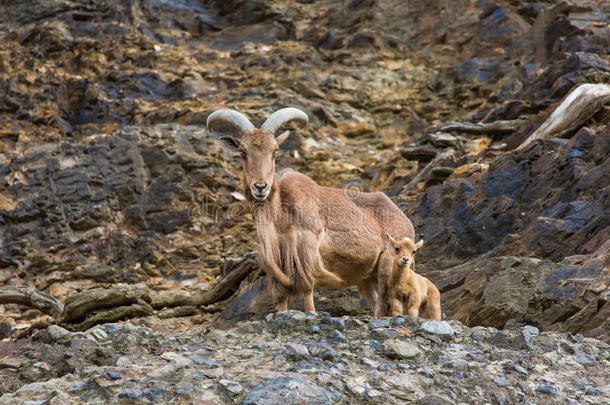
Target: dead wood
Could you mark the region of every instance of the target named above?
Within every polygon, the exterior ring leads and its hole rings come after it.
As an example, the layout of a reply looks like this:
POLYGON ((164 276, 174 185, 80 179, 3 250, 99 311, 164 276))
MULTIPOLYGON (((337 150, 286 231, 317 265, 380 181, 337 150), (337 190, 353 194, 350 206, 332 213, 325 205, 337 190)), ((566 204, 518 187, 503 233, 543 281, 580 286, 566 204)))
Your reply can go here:
POLYGON ((489 123, 474 123, 452 122, 448 122, 441 124, 430 126, 426 131, 426 135, 437 133, 448 132, 452 133, 455 132, 476 135, 480 135, 501 136, 510 134, 514 132, 527 122, 526 120, 517 119, 515 120, 502 120, 489 123))
POLYGON ((588 83, 579 86, 568 94, 557 108, 553 112, 548 119, 516 149, 523 149, 536 140, 552 137, 560 137, 570 133, 579 127, 596 114, 606 103, 610 102, 610 85, 602 84, 592 84, 588 83))
POLYGON ((456 150, 451 148, 446 150, 439 154, 431 161, 407 184, 403 187, 403 191, 409 192, 417 189, 418 183, 428 180, 432 175, 433 170, 439 166, 444 160, 453 158, 456 154, 456 150))
POLYGON ((50 315, 57 319, 60 317, 64 310, 64 305, 54 297, 38 290, 32 287, 22 286, 5 286, 0 288, 0 304, 6 304, 13 303, 23 305, 37 309, 42 312, 50 315))
POLYGON ((118 285, 108 288, 98 288, 81 292, 68 297, 64 306, 60 301, 50 295, 31 287, 16 287, 12 286, 0 287, 0 304, 14 303, 29 306, 51 315, 59 323, 72 330, 85 330, 99 323, 114 322, 118 320, 155 314, 161 318, 166 318, 191 315, 196 313, 198 307, 212 304, 227 298, 231 289, 245 278, 250 271, 256 268, 255 252, 251 252, 234 263, 229 265, 225 276, 216 283, 211 290, 198 293, 187 293, 179 291, 168 291, 156 292, 141 284, 133 285, 118 285))

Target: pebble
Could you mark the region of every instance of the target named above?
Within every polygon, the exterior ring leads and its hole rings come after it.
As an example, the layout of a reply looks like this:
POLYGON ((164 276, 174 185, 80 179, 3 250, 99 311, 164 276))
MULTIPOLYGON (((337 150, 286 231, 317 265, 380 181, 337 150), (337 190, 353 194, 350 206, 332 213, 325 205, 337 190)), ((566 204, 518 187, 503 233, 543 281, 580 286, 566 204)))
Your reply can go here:
POLYGON ((503 387, 508 385, 509 384, 509 380, 507 378, 503 377, 497 377, 492 379, 493 383, 499 387, 503 387))
POLYGON ((312 333, 312 334, 320 332, 320 327, 316 325, 312 325, 310 329, 310 333, 312 333))
POLYGON ((243 387, 238 382, 230 380, 225 379, 221 379, 219 382, 219 388, 220 390, 229 394, 233 396, 239 394, 243 391, 243 387))
POLYGON ((332 325, 332 327, 339 330, 343 330, 345 327, 345 321, 343 318, 337 317, 332 317, 326 316, 322 318, 321 318, 320 322, 321 324, 325 324, 332 325))
POLYGON ((328 339, 334 341, 346 341, 346 337, 343 334, 343 333, 336 329, 335 329, 331 331, 330 331, 327 336, 328 339))
POLYGON ((126 367, 132 365, 132 362, 128 357, 122 356, 117 359, 116 364, 119 367, 126 367))
POLYGON ((523 367, 521 365, 510 362, 507 362, 505 366, 506 369, 515 371, 520 374, 527 377, 529 374, 529 372, 523 367))
POLYGON ((167 389, 158 387, 149 387, 151 388, 146 388, 142 390, 142 394, 148 399, 151 401, 155 401, 158 398, 164 394, 168 392, 167 389))
POLYGON ((392 328, 377 328, 371 330, 370 333, 371 338, 379 341, 383 341, 389 339, 396 339, 401 337, 404 335, 399 330, 392 328))
POLYGON ((82 391, 87 388, 88 383, 89 382, 85 380, 81 380, 72 384, 68 389, 68 391, 72 393, 76 393, 82 391))
POLYGON ((303 344, 292 343, 288 343, 285 347, 286 352, 288 353, 288 357, 298 360, 301 359, 305 359, 309 357, 309 352, 306 346, 302 345, 303 344))
POLYGON ((335 403, 343 396, 338 392, 331 388, 321 387, 309 381, 299 377, 282 376, 277 378, 270 379, 255 387, 247 394, 242 403, 244 405, 274 405, 278 404, 289 405, 305 404, 330 405, 335 403))
POLYGON ((389 323, 390 322, 386 319, 372 319, 369 323, 369 329, 386 328, 390 326, 389 323))
POLYGON ((557 394, 557 390, 554 386, 550 385, 541 385, 536 388, 536 391, 554 396, 557 394))
POLYGON ((140 397, 141 397, 143 393, 140 389, 130 388, 126 388, 122 390, 121 390, 118 395, 119 398, 128 398, 132 400, 136 400, 140 397))
POLYGON ((51 325, 47 328, 47 332, 50 339, 55 342, 63 338, 71 335, 72 333, 64 328, 61 327, 57 325, 51 325))
POLYGON ((420 352, 416 345, 412 343, 400 340, 394 339, 388 339, 383 344, 384 350, 384 354, 390 358, 395 358, 399 359, 410 358, 417 356, 420 352))
POLYGON ((205 356, 199 355, 191 355, 187 357, 194 363, 198 365, 205 365, 205 366, 213 368, 220 367, 220 364, 213 360, 212 360, 205 356))
POLYGON ((521 329, 528 332, 533 335, 537 335, 539 334, 539 330, 537 327, 529 325, 526 325, 521 328, 521 329))
POLYGON ((405 324, 405 318, 401 316, 398 316, 394 318, 393 324, 396 326, 401 326, 405 324))
POLYGON ((591 365, 596 363, 596 359, 592 356, 588 354, 584 353, 580 353, 574 356, 573 355, 574 360, 580 364, 585 365, 591 365))
POLYGON ((419 331, 438 336, 444 340, 448 340, 452 339, 455 333, 454 331, 448 322, 436 320, 430 320, 422 323, 417 331, 419 331))
POLYGON ((104 377, 109 380, 116 380, 121 379, 123 378, 122 374, 121 374, 118 372, 110 370, 108 370, 103 373, 103 375, 104 377))

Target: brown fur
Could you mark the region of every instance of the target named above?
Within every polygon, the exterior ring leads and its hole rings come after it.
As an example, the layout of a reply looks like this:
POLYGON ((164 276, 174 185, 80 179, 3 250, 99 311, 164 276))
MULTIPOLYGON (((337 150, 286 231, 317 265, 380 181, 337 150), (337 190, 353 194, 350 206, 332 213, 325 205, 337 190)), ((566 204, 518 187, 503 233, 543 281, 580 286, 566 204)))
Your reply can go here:
POLYGON ((419 316, 423 318, 440 320, 441 316, 440 293, 434 284, 428 279, 414 272, 414 253, 424 244, 422 239, 416 245, 411 238, 405 236, 402 240, 397 241, 388 234, 385 235, 391 243, 394 256, 392 270, 388 285, 391 312, 392 316, 407 314, 411 316, 419 316))
POLYGON ((315 285, 336 289, 357 285, 365 300, 378 316, 387 314, 387 288, 392 262, 392 253, 384 250, 383 232, 387 230, 401 236, 414 237, 414 230, 410 221, 398 207, 383 193, 365 193, 320 186, 307 176, 289 169, 275 174, 275 156, 280 144, 287 138, 287 132, 277 137, 258 129, 242 135, 241 139, 225 138, 227 142, 239 149, 242 155, 244 172, 244 191, 251 206, 259 238, 259 263, 269 277, 269 290, 279 310, 287 310, 290 296, 297 295, 305 298, 305 311, 314 310, 313 293, 315 285), (255 188, 255 184, 270 184, 269 195, 261 195, 255 188))

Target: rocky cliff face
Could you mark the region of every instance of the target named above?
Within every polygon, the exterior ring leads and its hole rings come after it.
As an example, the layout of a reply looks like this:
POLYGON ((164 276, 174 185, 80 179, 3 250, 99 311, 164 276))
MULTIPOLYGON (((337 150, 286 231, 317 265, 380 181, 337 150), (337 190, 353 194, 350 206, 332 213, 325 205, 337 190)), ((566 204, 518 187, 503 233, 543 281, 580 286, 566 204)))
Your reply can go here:
MULTIPOLYGON (((574 129, 519 150, 514 149, 544 121, 570 91, 580 84, 610 82, 610 7, 598 1, 537 2, 467 0, 453 1, 230 1, 158 0, 110 1, 31 0, 0 3, 0 115, 0 285, 30 285, 61 299, 98 287, 141 283, 153 291, 208 291, 227 270, 227 263, 256 249, 255 230, 241 194, 239 157, 206 131, 204 124, 208 113, 224 105, 246 113, 257 125, 276 109, 293 105, 307 112, 311 125, 290 135, 277 165, 302 170, 321 184, 352 189, 385 191, 410 217, 425 244, 417 257, 417 269, 440 287, 444 316, 467 325, 500 328, 532 324, 541 330, 575 333, 610 340, 610 109, 603 104, 574 129)), ((236 298, 219 305, 220 317, 201 308, 165 325, 211 323, 230 328, 238 319, 262 320, 272 307, 255 271, 237 289, 236 298)), ((334 316, 368 314, 356 291, 319 291, 316 306, 334 316)), ((18 336, 22 327, 42 323, 39 312, 11 305, 0 306, 0 336, 18 336)), ((355 392, 386 391, 384 387, 362 382, 355 392)), ((22 380, 20 384, 63 375, 63 371, 22 380)))

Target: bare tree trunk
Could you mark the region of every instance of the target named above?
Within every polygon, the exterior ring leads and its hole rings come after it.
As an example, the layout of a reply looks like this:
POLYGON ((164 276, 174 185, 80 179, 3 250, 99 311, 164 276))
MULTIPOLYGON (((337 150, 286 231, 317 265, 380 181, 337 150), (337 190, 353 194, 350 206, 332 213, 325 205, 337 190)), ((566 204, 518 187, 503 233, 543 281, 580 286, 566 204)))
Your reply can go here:
POLYGON ((64 305, 54 297, 38 290, 32 287, 22 286, 6 286, 4 287, 0 287, 0 304, 16 303, 37 309, 44 313, 52 316, 56 319, 60 318, 64 310, 64 305))
POLYGON ((553 137, 560 137, 576 129, 593 116, 606 103, 610 102, 610 85, 602 84, 592 84, 583 84, 570 92, 553 112, 547 120, 519 146, 516 150, 524 149, 535 140, 553 137))

